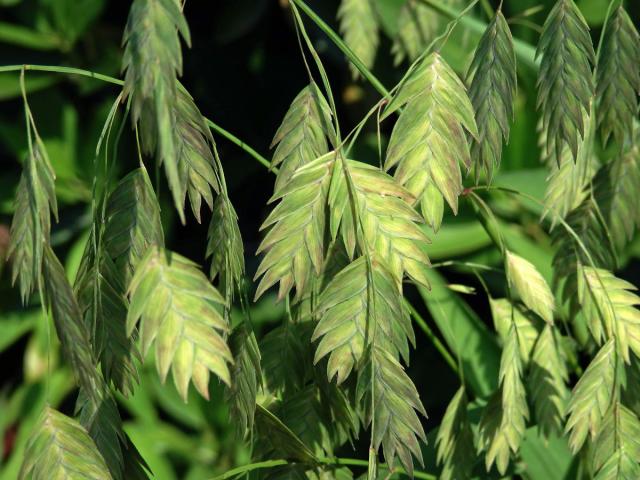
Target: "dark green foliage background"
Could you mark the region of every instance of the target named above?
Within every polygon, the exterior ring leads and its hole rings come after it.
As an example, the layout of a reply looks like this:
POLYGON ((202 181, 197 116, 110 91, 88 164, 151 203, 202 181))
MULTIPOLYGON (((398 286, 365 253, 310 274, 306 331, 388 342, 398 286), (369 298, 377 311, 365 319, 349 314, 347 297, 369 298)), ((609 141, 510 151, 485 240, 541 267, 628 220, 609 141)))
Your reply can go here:
MULTIPOLYGON (((292 99, 308 81, 289 10, 276 0, 188 0, 185 12, 191 29, 193 49, 184 49, 184 74, 182 80, 204 114, 270 158, 268 146, 292 99)), ((4 263, 15 191, 28 146, 17 74, 0 73, 0 441, 0 480, 16 479, 22 448, 46 395, 48 356, 53 374, 48 384, 50 402, 71 414, 75 397, 70 371, 61 364, 55 341, 48 342, 48 332, 39 307, 21 308, 18 290, 11 287, 9 271, 4 263)), ((107 113, 118 91, 114 86, 86 78, 27 71, 27 84, 30 106, 56 172, 61 222, 53 226, 52 243, 70 273, 77 268, 91 221, 90 204, 95 145, 107 113)), ((194 394, 185 406, 170 382, 162 389, 151 364, 147 364, 135 396, 121 403, 127 431, 159 479, 204 479, 250 460, 248 448, 236 438, 217 381, 209 403, 194 394)), ((129 2, 110 0, 0 0, 0 65, 24 63, 73 66, 120 77, 122 31, 129 11, 129 2)), ((253 277, 259 259, 253 255, 262 237, 258 228, 268 213, 266 202, 272 193, 274 177, 242 150, 215 135, 232 201, 237 211, 245 247, 248 276, 253 277)), ((535 74, 520 67, 515 120, 496 183, 543 198, 546 169, 540 164, 536 132, 535 74)), ((438 425, 459 381, 421 330, 416 327, 417 343, 409 370, 430 418, 423 422, 428 432, 438 425)), ((343 127, 348 132, 379 97, 365 81, 354 82, 344 57, 319 30, 310 25, 309 30, 331 78, 343 127)), ((499 254, 464 200, 457 218, 448 218, 429 253, 432 260, 454 259, 499 264, 499 254)), ((492 206, 500 215, 512 243, 550 279, 552 251, 539 226, 538 213, 497 195, 492 206)), ((167 246, 203 265, 209 212, 204 208, 201 226, 190 216, 187 226, 180 226, 163 176, 150 171, 152 181, 158 181, 167 246)), ((528 465, 527 478, 573 478, 568 451, 563 444, 547 446, 526 439, 522 453, 528 465)), ((373 71, 385 85, 395 85, 407 66, 393 67, 390 39, 401 0, 379 0, 386 30, 373 71)), ((444 50, 445 59, 459 72, 465 68, 478 38, 459 26, 444 50)), ((280 322, 284 308, 269 294, 252 307, 252 319, 259 338, 280 322)), ((127 123, 119 151, 118 178, 136 166, 135 140, 127 123)), ((375 124, 371 121, 356 146, 355 156, 370 163, 378 163, 375 124)), ((528 20, 541 26, 552 0, 506 0, 504 10, 507 18, 538 4, 546 7, 528 20)), ((577 1, 596 36, 603 22, 608 2, 604 0, 577 1)), ((640 284, 640 242, 636 241, 625 252, 621 277, 640 284)), ((335 18, 338 1, 310 0, 308 4, 337 30, 335 18)), ((481 294, 464 297, 486 325, 492 328, 487 300, 481 294)), ((437 325, 417 290, 408 287, 407 296, 437 333, 437 325)), ((513 24, 513 36, 535 44, 539 35, 530 27, 513 24)), ((474 278, 449 268, 447 281, 481 288, 474 278)), ((366 458, 367 435, 362 435, 362 443, 339 452, 349 457, 366 458)), ((436 471, 433 434, 425 450, 426 471, 436 471)), ((498 352, 489 340, 481 357, 489 369, 498 352)), ((629 1, 629 12, 636 23, 640 20, 640 3, 629 1)), ((486 276, 493 291, 502 289, 502 276, 486 276)), ((391 133, 389 123, 381 133, 384 144, 391 133)), ((487 21, 479 6, 473 14, 487 21)))

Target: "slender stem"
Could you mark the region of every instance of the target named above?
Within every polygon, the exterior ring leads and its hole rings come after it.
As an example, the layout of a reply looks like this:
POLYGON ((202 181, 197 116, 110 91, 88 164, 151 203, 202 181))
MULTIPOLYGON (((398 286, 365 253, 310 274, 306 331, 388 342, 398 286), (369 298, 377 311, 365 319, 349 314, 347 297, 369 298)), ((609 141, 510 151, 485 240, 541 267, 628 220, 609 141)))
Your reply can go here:
POLYGON ((250 146, 241 140, 212 121, 205 118, 206 124, 215 131, 239 147, 264 166, 268 168, 275 173, 279 172, 276 167, 272 167, 268 159, 267 159, 250 146))
POLYGON ((124 81, 110 76, 78 68, 60 66, 38 65, 24 64, 26 65, 16 65, 0 66, 0 73, 7 72, 19 71, 23 69, 26 71, 39 71, 59 73, 83 76, 88 77, 118 85, 124 85, 124 81))
MULTIPOLYGON (((535 47, 519 39, 514 38, 514 51, 520 63, 527 66, 535 71, 539 68, 539 62, 536 58, 536 51, 535 47)), ((452 19, 458 18, 460 12, 439 0, 419 0, 423 3, 431 7, 442 14, 452 19)), ((472 17, 465 16, 461 19, 461 23, 471 30, 481 35, 487 27, 487 23, 472 17)))
POLYGON ((302 0, 291 0, 291 2, 301 9, 330 39, 343 53, 353 64, 358 70, 371 84, 380 94, 387 98, 390 98, 390 93, 387 89, 363 63, 356 54, 352 51, 350 47, 346 45, 339 35, 325 22, 302 0))
MULTIPOLYGON (((297 463, 281 459, 253 463, 238 467, 228 471, 221 475, 215 477, 210 480, 226 480, 255 470, 273 468, 286 465, 294 465, 297 463)), ((318 462, 325 465, 338 466, 353 466, 366 468, 369 463, 365 460, 346 458, 319 458, 318 462)), ((418 471, 414 471, 413 476, 414 478, 426 480, 436 480, 437 477, 429 473, 418 471)), ((393 472, 403 475, 408 476, 404 469, 398 468, 393 472)), ((381 466, 386 468, 387 466, 383 464, 381 466)))
POLYGON ((490 20, 494 17, 495 13, 489 1, 490 0, 481 0, 481 5, 487 16, 490 20))
POLYGON ((451 368, 456 374, 459 374, 458 366, 456 361, 446 347, 434 333, 432 329, 428 325, 424 319, 408 300, 404 299, 404 303, 407 308, 418 325, 435 347, 440 353, 451 368))
MULTIPOLYGON (((124 81, 114 77, 78 68, 58 66, 24 64, 26 65, 14 65, 0 66, 0 73, 13 72, 19 72, 24 69, 26 71, 36 71, 58 73, 82 76, 92 78, 116 85, 124 86, 124 81)), ((241 140, 209 119, 205 119, 209 127, 238 146, 266 167, 270 168, 270 162, 256 151, 241 140)), ((277 172, 278 168, 272 167, 272 171, 277 172)))
POLYGON ((290 463, 286 460, 269 460, 245 465, 229 470, 223 474, 215 477, 211 480, 223 480, 232 478, 241 474, 250 472, 255 470, 272 468, 280 466, 288 465, 290 463))

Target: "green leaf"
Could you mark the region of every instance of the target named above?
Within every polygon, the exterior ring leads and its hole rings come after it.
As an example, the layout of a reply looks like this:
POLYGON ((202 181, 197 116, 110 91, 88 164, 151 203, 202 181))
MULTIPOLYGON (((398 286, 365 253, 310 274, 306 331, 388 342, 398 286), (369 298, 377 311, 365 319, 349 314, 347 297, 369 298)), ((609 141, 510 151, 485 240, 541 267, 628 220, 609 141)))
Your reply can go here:
POLYGON ((294 99, 272 141, 271 148, 277 145, 271 163, 272 167, 280 166, 274 189, 274 194, 279 194, 283 188, 289 181, 298 168, 309 163, 328 152, 327 136, 333 143, 335 135, 333 130, 331 109, 315 82, 311 82, 294 99))
POLYGON ((488 472, 495 461, 499 472, 504 475, 508 466, 511 452, 515 453, 519 450, 526 428, 526 423, 529 417, 529 410, 527 405, 525 388, 522 380, 523 370, 523 365, 520 353, 520 345, 517 325, 513 321, 505 342, 501 358, 499 377, 500 387, 499 394, 494 395, 485 408, 480 426, 480 442, 482 449, 486 451, 486 468, 488 472))
POLYGON ((566 432, 570 434, 569 443, 571 450, 575 453, 581 448, 589 434, 593 440, 601 430, 604 416, 611 406, 613 398, 618 366, 614 339, 611 339, 603 345, 580 379, 572 392, 567 411, 569 416, 566 426, 566 432))
POLYGON ((287 390, 297 390, 303 386, 305 377, 307 362, 305 358, 305 350, 302 344, 310 337, 306 332, 308 327, 302 324, 292 323, 287 321, 264 336, 260 341, 260 350, 262 354, 262 364, 265 389, 276 396, 281 395, 287 390))
POLYGON ((229 386, 231 381, 228 363, 234 362, 231 353, 222 335, 229 330, 227 321, 218 310, 226 302, 194 263, 179 255, 156 246, 151 248, 139 263, 129 287, 130 297, 130 306, 127 317, 127 334, 131 335, 138 321, 143 357, 147 353, 152 343, 156 343, 156 365, 160 378, 164 381, 170 367, 177 390, 186 402, 189 381, 193 380, 194 384, 203 397, 208 398, 209 372, 213 372, 229 386))
POLYGON ((409 350, 407 338, 413 343, 416 343, 409 316, 404 309, 392 275, 382 263, 373 260, 370 271, 365 257, 360 257, 335 276, 319 297, 316 313, 321 317, 313 333, 312 341, 320 340, 315 353, 314 364, 329 354, 327 366, 327 375, 330 380, 335 376, 338 384, 342 383, 363 358, 366 348, 374 343, 391 352, 399 352, 408 362, 409 350))
POLYGON ((125 70, 124 97, 132 97, 132 122, 139 127, 144 151, 148 153, 156 153, 158 164, 164 163, 165 171, 177 210, 183 223, 185 221, 183 207, 185 190, 180 177, 179 149, 175 139, 177 130, 176 113, 178 106, 178 90, 177 77, 182 71, 182 58, 179 34, 189 45, 190 39, 188 26, 178 3, 174 0, 133 0, 123 37, 125 48, 121 70, 125 70))
POLYGON ((51 223, 50 216, 52 211, 57 219, 57 205, 55 193, 55 174, 48 157, 44 144, 39 136, 29 107, 25 99, 25 113, 27 117, 27 129, 30 148, 17 189, 15 209, 10 232, 10 242, 7 257, 12 263, 12 283, 18 280, 22 302, 26 303, 29 296, 42 281, 42 266, 45 246, 49 243, 51 223))
POLYGON ((546 135, 548 152, 555 152, 555 157, 559 165, 563 153, 564 145, 568 146, 575 161, 578 154, 579 143, 585 136, 584 114, 590 112, 590 104, 594 94, 594 89, 591 66, 595 63, 595 56, 587 23, 573 0, 557 0, 545 22, 536 53, 536 57, 541 57, 541 63, 538 75, 538 106, 542 114, 543 129, 546 135))
MULTIPOLYGON (((379 42, 378 25, 376 14, 372 0, 342 0, 338 12, 338 18, 340 22, 340 31, 347 45, 363 63, 369 69, 373 66, 379 42)), ((358 78, 359 74, 358 70, 354 65, 350 64, 351 71, 354 79, 358 78)))
MULTIPOLYGON (((423 202, 423 209, 430 209, 428 202, 433 201, 433 194, 428 189, 429 183, 434 185, 456 214, 458 209, 458 197, 462 191, 462 177, 460 163, 468 170, 471 164, 467 133, 477 138, 478 134, 472 105, 467 95, 465 87, 455 73, 439 54, 433 53, 421 62, 412 72, 384 111, 383 119, 405 105, 393 130, 386 155, 385 171, 397 166, 394 176, 419 202, 423 202)), ((438 220, 432 226, 440 225, 438 220)))
POLYGON ((476 183, 478 183, 481 172, 485 172, 489 183, 492 179, 494 171, 499 167, 502 154, 503 139, 508 144, 510 128, 514 115, 513 103, 517 88, 516 60, 511 32, 501 10, 498 10, 479 42, 467 74, 467 85, 469 85, 469 96, 473 105, 478 129, 478 139, 472 141, 471 153, 474 164, 476 183))
POLYGON ((553 325, 553 319, 555 306, 554 297, 546 281, 534 266, 530 262, 506 249, 505 260, 505 269, 509 285, 519 296, 527 307, 538 315, 548 323, 553 325))
POLYGON ((562 349, 551 325, 546 325, 536 341, 530 363, 528 384, 536 420, 544 435, 548 437, 553 434, 561 435, 563 431, 563 424, 569 393, 567 389, 568 373, 564 356, 562 349))
POLYGON ((608 19, 605 27, 601 50, 598 57, 597 72, 598 126, 602 132, 603 142, 606 145, 612 133, 617 144, 621 149, 625 144, 626 139, 633 142, 634 136, 634 121, 637 117, 638 107, 638 95, 640 95, 640 72, 637 67, 640 62, 640 36, 633 22, 621 2, 608 19))
POLYGON ((477 396, 488 396, 496 387, 500 361, 500 351, 493 335, 479 317, 459 295, 448 288, 446 279, 433 268, 426 271, 431 287, 431 291, 419 286, 419 291, 432 317, 447 344, 453 353, 459 357, 469 389, 477 396))
POLYGON ((425 272, 430 264, 426 251, 429 239, 418 224, 422 222, 420 215, 409 205, 413 200, 412 195, 391 177, 375 167, 356 161, 346 160, 350 182, 345 177, 341 169, 335 171, 329 193, 329 204, 331 208, 331 231, 334 239, 340 228, 348 256, 353 257, 357 238, 361 252, 371 254, 383 260, 395 279, 399 292, 405 274, 415 282, 428 287, 425 272), (355 220, 351 194, 354 196, 357 213, 355 220), (350 191, 349 182, 353 184, 354 192, 350 191), (362 235, 358 235, 357 230, 362 230, 362 235))
POLYGON ((594 441, 592 461, 595 480, 631 479, 640 477, 640 420, 634 413, 619 402, 613 402, 602 423, 600 432, 594 441))
POLYGON ((52 478, 61 479, 111 480, 111 476, 102 457, 85 429, 74 420, 47 406, 38 425, 28 443, 19 477, 20 479, 47 480, 52 478))
POLYGON ((283 423, 280 419, 267 409, 257 404, 256 411, 256 425, 261 437, 268 438, 273 446, 277 446, 278 451, 286 458, 298 460, 303 463, 315 464, 316 459, 315 455, 289 427, 283 423))
POLYGON ((230 413, 237 423, 237 430, 242 438, 252 435, 253 429, 257 393, 262 384, 260 351, 254 333, 244 324, 240 324, 233 331, 229 339, 229 343, 234 361, 231 371, 232 385, 225 391, 225 397, 230 406, 230 413))
POLYGON ((280 282, 278 298, 283 299, 295 285, 296 290, 295 301, 299 300, 307 287, 311 285, 313 277, 319 276, 324 262, 324 243, 327 197, 335 161, 335 154, 327 154, 299 168, 289 180, 287 184, 270 200, 282 199, 262 225, 261 229, 271 227, 259 247, 257 253, 267 252, 256 272, 256 278, 263 276, 257 288, 255 299, 259 298, 273 284, 280 282))
POLYGON ((625 361, 630 363, 629 348, 640 357, 640 311, 636 308, 640 303, 640 298, 635 292, 637 287, 626 281, 618 278, 608 271, 591 267, 581 266, 578 277, 578 291, 579 299, 593 335, 597 342, 601 342, 604 337, 615 336, 618 349, 625 361))
POLYGON ((401 365, 391 353, 375 344, 369 354, 370 358, 363 370, 359 373, 356 394, 359 401, 365 408, 365 423, 371 425, 372 429, 371 439, 372 447, 377 450, 382 444, 385 461, 393 467, 396 455, 409 475, 413 477, 413 466, 412 455, 422 464, 424 464, 418 439, 426 443, 426 436, 417 413, 427 416, 415 386, 401 365))
POLYGON ((476 457, 473 435, 467 415, 468 402, 464 386, 461 386, 449 404, 439 427, 436 440, 437 454, 437 463, 444 465, 440 477, 443 480, 462 480, 471 478, 471 473, 476 457))

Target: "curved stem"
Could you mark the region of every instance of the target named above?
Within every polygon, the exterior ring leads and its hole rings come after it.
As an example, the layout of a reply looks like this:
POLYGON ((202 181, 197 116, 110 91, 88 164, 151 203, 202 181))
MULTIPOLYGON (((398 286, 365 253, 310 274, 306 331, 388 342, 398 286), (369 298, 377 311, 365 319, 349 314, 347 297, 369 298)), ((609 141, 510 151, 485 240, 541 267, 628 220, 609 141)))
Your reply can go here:
MULTIPOLYGON (((0 66, 0 73, 27 71, 33 71, 48 72, 82 76, 99 80, 112 84, 122 86, 124 85, 124 81, 120 79, 91 71, 78 68, 59 66, 26 64, 24 65, 12 65, 0 66)), ((210 128, 241 148, 259 162, 276 173, 279 170, 275 167, 271 168, 270 162, 251 147, 238 138, 209 119, 205 118, 206 122, 210 128)))
POLYGON ((339 35, 302 0, 291 0, 291 2, 301 9, 330 39, 343 53, 353 64, 363 76, 380 94, 387 98, 390 98, 390 93, 386 88, 363 63, 356 54, 352 51, 350 47, 346 45, 339 35))
POLYGON ((0 66, 0 73, 5 72, 16 72, 24 69, 26 71, 38 71, 59 73, 82 76, 89 77, 109 83, 122 86, 124 85, 124 81, 117 78, 86 70, 72 67, 41 65, 23 64, 25 65, 14 65, 0 66))
MULTIPOLYGON (((255 470, 273 468, 280 466, 293 465, 297 463, 282 459, 278 459, 253 463, 241 466, 228 471, 221 475, 214 477, 210 480, 226 480, 255 470)), ((318 461, 320 464, 334 466, 353 466, 367 468, 368 462, 364 460, 348 458, 319 458, 318 461)), ((414 471, 413 476, 415 478, 425 480, 436 480, 437 476, 424 472, 418 471, 414 471)), ((404 469, 399 468, 392 470, 396 473, 407 476, 409 476, 404 469)), ((387 467, 384 463, 381 467, 387 467)))
POLYGON ((272 167, 268 159, 267 159, 250 146, 206 117, 204 118, 208 126, 216 132, 239 147, 264 166, 270 169, 273 173, 278 173, 278 167, 272 167))

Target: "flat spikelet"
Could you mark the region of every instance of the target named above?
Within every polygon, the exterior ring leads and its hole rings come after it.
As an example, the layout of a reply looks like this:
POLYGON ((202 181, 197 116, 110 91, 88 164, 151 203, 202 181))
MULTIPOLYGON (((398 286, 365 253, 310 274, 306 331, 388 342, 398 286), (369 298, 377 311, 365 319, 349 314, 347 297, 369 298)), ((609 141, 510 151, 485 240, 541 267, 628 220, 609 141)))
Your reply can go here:
POLYGON ((43 268, 46 299, 51 311, 57 335, 66 359, 70 364, 81 391, 81 421, 92 437, 106 462, 113 478, 117 480, 122 478, 123 458, 120 441, 124 440, 119 413, 104 381, 97 368, 97 362, 93 353, 89 331, 83 319, 81 310, 65 274, 64 269, 49 246, 45 246, 43 268))
MULTIPOLYGON (((345 42, 367 68, 371 68, 374 62, 379 42, 378 23, 374 6, 372 0, 342 0, 338 12, 338 17, 340 24, 340 30, 345 42)), ((354 79, 358 78, 359 72, 355 66, 351 64, 350 67, 354 79)))
POLYGON ((324 260, 324 239, 326 219, 326 206, 329 187, 335 162, 335 153, 329 153, 297 169, 286 185, 273 196, 271 201, 282 199, 262 225, 261 229, 270 228, 258 249, 257 253, 267 252, 259 266, 255 278, 263 276, 257 288, 256 299, 275 283, 280 281, 279 296, 281 300, 295 285, 296 293, 295 299, 299 300, 314 276, 319 276, 324 260))
POLYGON ((364 368, 359 374, 356 395, 365 412, 365 423, 374 425, 371 436, 372 446, 377 450, 382 445, 385 460, 392 467, 395 463, 397 456, 409 475, 413 476, 413 456, 423 465, 423 461, 419 441, 426 442, 426 436, 417 413, 426 417, 426 413, 422 404, 415 386, 393 354, 385 349, 375 345, 370 353, 371 357, 364 368))
POLYGON ((518 325, 514 322, 511 326, 505 340, 500 363, 499 379, 500 389, 485 408, 480 425, 480 445, 486 452, 485 464, 488 472, 495 461, 499 473, 504 474, 508 466, 511 452, 517 452, 523 439, 529 414, 526 398, 526 393, 522 378, 524 368, 520 353, 518 325))
POLYGON ((578 269, 580 265, 590 265, 592 260, 597 268, 613 269, 617 262, 615 251, 609 235, 607 226, 604 222, 598 206, 592 197, 587 197, 578 208, 574 210, 567 216, 566 223, 576 235, 568 235, 564 228, 557 228, 552 231, 551 239, 556 252, 553 259, 554 274, 553 283, 554 288, 563 284, 561 296, 563 302, 570 302, 572 314, 579 310, 578 293, 578 269), (582 245, 589 252, 589 256, 584 252, 582 245))
POLYGON ((244 248, 235 210, 229 199, 225 194, 220 194, 214 204, 207 235, 208 239, 206 254, 207 258, 211 257, 210 275, 211 281, 220 275, 221 288, 225 289, 228 287, 239 286, 245 271, 244 248))
POLYGON ((468 402, 464 386, 460 387, 449 404, 439 427, 436 439, 437 455, 437 462, 443 466, 440 478, 444 480, 463 480, 471 478, 471 471, 476 457, 473 434, 467 414, 468 402))
POLYGON ((494 18, 485 31, 476 50, 467 74, 467 84, 469 88, 469 96, 473 105, 478 129, 478 140, 472 140, 471 154, 474 166, 476 183, 478 183, 482 170, 490 183, 494 172, 499 167, 502 154, 502 144, 509 141, 510 124, 514 118, 513 103, 517 87, 516 60, 511 33, 508 23, 499 9, 494 18))
POLYGON ((164 246, 164 235, 161 221, 159 204, 147 173, 144 167, 133 171, 121 180, 108 198, 106 209, 106 222, 103 239, 104 246, 106 253, 113 261, 125 286, 128 284, 138 263, 152 245, 164 246))
POLYGON ((279 167, 274 190, 274 194, 279 194, 298 168, 320 157, 328 152, 327 137, 333 144, 335 135, 333 131, 331 110, 321 91, 315 83, 311 82, 295 98, 285 116, 272 141, 271 148, 277 145, 271 163, 272 167, 279 167))
POLYGON ((18 280, 22 302, 26 303, 29 296, 41 282, 42 276, 42 266, 45 245, 49 243, 51 220, 50 222, 51 211, 57 217, 57 203, 55 193, 55 174, 51 165, 44 145, 38 134, 28 105, 25 100, 25 108, 28 119, 27 129, 30 147, 28 156, 25 161, 22 174, 17 188, 15 210, 11 226, 10 234, 11 242, 9 246, 7 258, 12 261, 12 280, 14 284, 18 280))
POLYGON ((600 480, 632 479, 640 477, 640 421, 634 412, 619 402, 614 402, 604 418, 600 432, 594 441, 592 463, 593 470, 595 473, 594 480, 600 480))
POLYGON ((622 154, 617 156, 599 169, 593 181, 593 194, 599 206, 603 217, 608 227, 615 245, 620 252, 632 240, 637 228, 640 224, 640 203, 637 198, 640 187, 640 141, 639 129, 636 125, 635 137, 636 141, 622 154))
POLYGON ((136 264, 150 245, 163 245, 164 241, 158 205, 146 171, 141 168, 132 172, 122 179, 106 200, 104 228, 98 224, 94 230, 101 239, 99 243, 93 234, 85 249, 75 282, 74 289, 84 320, 89 332, 96 357, 100 362, 102 372, 107 383, 112 383, 125 395, 131 393, 138 380, 136 363, 141 360, 133 339, 127 337, 125 328, 128 305, 126 290, 136 264))
POLYGON ((391 177, 375 167, 352 160, 346 160, 354 190, 353 194, 356 199, 359 221, 355 221, 350 203, 352 194, 342 172, 334 173, 329 194, 329 203, 331 207, 331 231, 334 239, 340 229, 348 255, 353 256, 358 237, 357 230, 363 229, 360 242, 364 241, 367 245, 359 244, 361 252, 369 251, 377 258, 382 259, 392 274, 400 292, 402 281, 405 275, 421 285, 428 287, 429 283, 424 271, 430 264, 426 251, 429 240, 420 227, 421 217, 410 205, 415 198, 391 177))
POLYGON ((591 66, 595 63, 595 56, 587 23, 573 0, 557 0, 544 25, 536 54, 542 58, 538 76, 538 107, 541 111, 543 126, 547 142, 547 151, 555 154, 556 161, 560 164, 564 146, 568 146, 575 161, 577 157, 580 142, 585 136, 584 114, 590 112, 590 104, 594 94, 594 89, 591 66))
POLYGON ((611 406, 618 367, 614 339, 610 339, 603 345, 578 382, 572 392, 568 407, 568 418, 566 426, 566 433, 569 433, 569 446, 574 453, 580 450, 588 435, 593 439, 600 431, 604 416, 611 406))
POLYGON ((143 146, 146 153, 156 153, 158 163, 163 163, 176 208, 183 223, 185 221, 183 208, 185 188, 181 179, 178 156, 179 148, 176 144, 176 111, 178 107, 178 91, 177 76, 182 74, 182 56, 179 35, 189 44, 190 38, 188 26, 178 3, 174 0, 133 0, 123 37, 125 47, 122 68, 125 72, 124 97, 132 96, 131 110, 133 123, 139 127, 143 146))
POLYGON ((127 319, 127 334, 131 335, 138 322, 143 357, 155 341, 156 366, 160 377, 164 382, 170 367, 178 391, 183 399, 187 400, 189 380, 193 380, 195 386, 204 398, 208 398, 209 372, 213 372, 229 386, 231 381, 228 363, 234 362, 231 353, 223 337, 229 328, 227 321, 221 314, 218 309, 225 305, 225 301, 195 264, 181 256, 158 247, 151 247, 139 263, 129 286, 130 304, 127 319))
POLYGON ((597 159, 593 154, 586 158, 581 158, 579 153, 579 158, 577 162, 572 161, 570 150, 565 147, 559 166, 554 162, 549 163, 550 172, 546 180, 546 188, 544 201, 545 207, 544 216, 549 218, 552 228, 556 228, 561 219, 566 219, 569 213, 580 206, 587 199, 589 192, 589 184, 595 175, 598 165, 597 159))
POLYGON ((541 328, 541 321, 526 311, 522 305, 518 304, 513 304, 507 299, 503 298, 499 299, 489 298, 490 309, 494 325, 499 337, 504 345, 508 342, 512 324, 515 325, 518 339, 518 346, 521 360, 524 365, 528 365, 541 328))
POLYGON ((237 430, 241 438, 252 437, 256 404, 256 399, 259 389, 262 385, 261 364, 261 356, 257 341, 253 332, 244 324, 240 324, 233 331, 229 339, 229 345, 233 356, 234 362, 230 372, 233 383, 226 389, 225 397, 230 406, 230 412, 237 424, 237 430))
POLYGON ((553 324, 553 319, 555 307, 554 297, 546 281, 534 266, 526 260, 510 251, 506 250, 505 259, 505 268, 509 285, 519 296, 527 307, 538 315, 549 324, 553 324))
POLYGON ((578 296, 591 331, 597 342, 615 335, 617 348, 624 360, 630 363, 629 348, 640 357, 640 311, 637 307, 640 303, 640 298, 636 293, 636 287, 627 281, 618 278, 607 270, 584 266, 580 266, 578 276, 578 296))
POLYGON ((467 134, 478 137, 473 107, 467 95, 464 85, 439 54, 433 53, 418 65, 386 108, 382 117, 385 118, 404 106, 390 139, 385 162, 385 171, 397 166, 394 176, 421 204, 423 210, 431 208, 433 190, 429 190, 429 184, 434 185, 456 214, 458 207, 458 197, 462 191, 461 163, 468 172, 471 162, 467 134))
MULTIPOLYGON (((182 187, 182 193, 188 195, 192 211, 197 221, 201 222, 200 212, 203 198, 211 210, 213 206, 213 192, 220 193, 218 174, 215 170, 214 151, 215 147, 213 138, 204 118, 187 91, 180 85, 177 91, 177 100, 175 110, 175 143, 179 174, 182 187)), ((181 203, 184 204, 184 197, 181 203)))
POLYGON ((598 126, 602 133, 603 141, 605 146, 612 134, 619 148, 623 148, 627 140, 634 141, 634 121, 637 117, 639 107, 638 100, 640 93, 640 71, 637 67, 640 62, 640 36, 633 22, 621 3, 610 16, 605 27, 601 50, 598 58, 597 71, 598 126))
POLYGON ((569 393, 566 385, 568 381, 568 371, 561 347, 551 325, 546 325, 536 341, 530 363, 528 379, 527 383, 536 419, 543 433, 548 436, 552 434, 562 435, 565 415, 569 393))
MULTIPOLYGON (((393 42, 392 51, 396 66, 406 59, 414 61, 444 29, 447 23, 446 19, 433 8, 418 0, 409 0, 404 2, 399 13, 397 23, 397 32, 393 42)), ((454 7, 460 7, 462 0, 444 0, 444 3, 454 7)))
POLYGON ((57 335, 60 341, 64 355, 69 363, 81 388, 88 393, 92 392, 102 383, 102 379, 95 367, 96 364, 89 338, 89 332, 83 320, 82 313, 68 281, 63 267, 51 248, 45 245, 43 267, 45 292, 47 303, 50 307, 57 335))
POLYGON ((403 307, 392 275, 382 263, 374 261, 370 270, 365 257, 359 257, 336 275, 321 294, 316 311, 320 318, 312 337, 312 341, 320 340, 316 349, 314 363, 317 363, 328 354, 327 375, 329 379, 337 378, 337 383, 341 384, 358 365, 362 359, 368 346, 373 343, 395 354, 400 353, 404 359, 408 361, 409 349, 407 338, 414 344, 415 340, 410 319, 403 307))
POLYGON ((112 480, 111 476, 103 458, 85 429, 74 420, 49 407, 46 407, 27 445, 22 466, 19 475, 20 480, 80 479, 87 480, 112 480))

